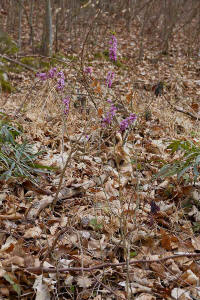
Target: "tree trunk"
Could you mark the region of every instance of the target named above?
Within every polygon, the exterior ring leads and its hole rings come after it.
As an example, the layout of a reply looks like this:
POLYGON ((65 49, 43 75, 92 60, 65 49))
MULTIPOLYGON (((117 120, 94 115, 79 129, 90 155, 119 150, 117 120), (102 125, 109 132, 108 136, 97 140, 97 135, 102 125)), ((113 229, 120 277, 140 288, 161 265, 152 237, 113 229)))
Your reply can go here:
POLYGON ((46 56, 52 56, 53 35, 52 28, 52 21, 51 4, 51 0, 46 0, 46 7, 44 23, 43 30, 42 42, 41 49, 41 53, 46 56))

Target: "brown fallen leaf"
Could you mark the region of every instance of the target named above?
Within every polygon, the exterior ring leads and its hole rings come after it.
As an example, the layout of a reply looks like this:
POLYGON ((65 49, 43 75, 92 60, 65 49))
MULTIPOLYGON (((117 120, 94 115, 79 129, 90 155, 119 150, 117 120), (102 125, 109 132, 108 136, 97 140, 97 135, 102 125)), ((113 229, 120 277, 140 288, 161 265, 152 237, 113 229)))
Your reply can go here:
POLYGON ((53 193, 51 191, 45 190, 43 188, 36 186, 31 182, 30 181, 26 181, 24 182, 23 183, 23 187, 27 189, 28 190, 34 191, 35 192, 39 194, 48 195, 52 195, 53 193))
POLYGON ((180 280, 185 282, 186 283, 190 285, 195 285, 195 286, 199 284, 199 277, 198 277, 190 270, 186 270, 188 271, 184 272, 180 278, 180 280))
POLYGON ((77 277, 77 283, 79 287, 86 288, 90 287, 92 285, 92 281, 89 277, 85 276, 81 276, 77 277))
POLYGON ((6 215, 0 215, 0 219, 3 220, 17 220, 22 219, 22 215, 18 213, 12 213, 14 214, 6 215))
POLYGON ((27 210, 25 214, 25 217, 28 219, 34 219, 39 216, 39 215, 43 209, 44 209, 49 205, 52 203, 54 198, 51 196, 44 196, 44 198, 43 199, 39 201, 38 199, 34 200, 31 205, 27 210))
POLYGON ((49 289, 46 283, 43 282, 43 276, 41 275, 37 277, 34 283, 33 287, 36 292, 36 300, 50 300, 50 294, 49 289))
POLYGON ((40 227, 39 226, 35 226, 35 227, 30 228, 25 232, 24 237, 25 238, 35 238, 40 237, 40 236, 42 233, 42 231, 40 227))
POLYGON ((143 293, 141 294, 137 297, 136 296, 135 300, 154 300, 157 298, 153 296, 153 295, 145 293, 143 293))
POLYGON ((15 265, 22 267, 25 265, 24 262, 24 258, 17 256, 12 256, 12 257, 3 261, 2 264, 4 267, 9 266, 14 264, 15 265))

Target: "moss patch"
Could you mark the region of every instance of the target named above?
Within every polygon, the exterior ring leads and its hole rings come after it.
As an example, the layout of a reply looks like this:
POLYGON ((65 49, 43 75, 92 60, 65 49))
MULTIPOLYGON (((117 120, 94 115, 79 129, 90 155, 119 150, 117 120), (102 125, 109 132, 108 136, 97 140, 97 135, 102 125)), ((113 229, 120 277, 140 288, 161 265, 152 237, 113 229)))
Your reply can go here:
POLYGON ((20 59, 22 60, 19 60, 24 64, 32 67, 37 68, 39 67, 38 58, 30 57, 26 56, 28 57, 24 57, 20 59))

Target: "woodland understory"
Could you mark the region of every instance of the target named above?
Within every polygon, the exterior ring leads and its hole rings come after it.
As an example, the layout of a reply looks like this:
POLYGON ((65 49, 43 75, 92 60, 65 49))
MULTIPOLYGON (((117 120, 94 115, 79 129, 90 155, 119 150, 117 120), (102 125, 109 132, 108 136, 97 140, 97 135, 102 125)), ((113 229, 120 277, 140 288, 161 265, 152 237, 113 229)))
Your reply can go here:
POLYGON ((200 138, 199 122, 200 110, 200 22, 199 18, 200 4, 196 1, 174 1, 181 6, 176 8, 168 1, 138 1, 117 1, 113 6, 107 1, 82 1, 52 1, 54 37, 51 56, 44 55, 40 47, 43 25, 44 7, 36 1, 36 14, 30 20, 28 1, 21 2, 20 31, 16 29, 14 14, 10 12, 7 1, 2 1, 0 29, 0 80, 1 84, 0 141, 0 299, 46 300, 53 299, 91 299, 98 300, 125 299, 150 300, 159 299, 200 300, 200 186, 199 182, 200 138), (67 6, 57 11, 59 3, 67 6), (70 17, 64 23, 66 11, 70 17), (135 18, 130 10, 135 8, 135 18), (1 26, 7 33, 1 34, 1 26))

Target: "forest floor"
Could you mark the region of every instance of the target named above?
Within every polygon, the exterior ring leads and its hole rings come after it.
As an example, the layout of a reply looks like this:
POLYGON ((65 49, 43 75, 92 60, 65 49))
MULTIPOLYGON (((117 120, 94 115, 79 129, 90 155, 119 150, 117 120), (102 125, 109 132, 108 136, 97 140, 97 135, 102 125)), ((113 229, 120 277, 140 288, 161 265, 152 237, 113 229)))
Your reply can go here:
POLYGON ((134 31, 125 37, 123 33, 117 32, 118 55, 117 63, 113 63, 108 56, 110 35, 97 51, 75 54, 62 63, 56 62, 57 71, 63 71, 65 78, 65 86, 62 92, 57 90, 57 78, 40 80, 32 72, 10 73, 9 78, 15 88, 14 93, 1 95, 2 111, 8 115, 14 124, 20 124, 24 131, 20 142, 26 138, 30 144, 34 145, 34 151, 44 150, 37 161, 41 164, 53 167, 52 172, 41 174, 39 183, 35 184, 28 178, 11 176, 7 181, 1 181, 0 207, 0 291, 1 299, 96 299, 135 299, 139 300, 168 299, 200 299, 200 269, 199 265, 200 249, 200 197, 198 179, 194 185, 194 176, 189 169, 179 178, 173 174, 164 178, 156 175, 165 164, 175 164, 175 160, 182 156, 181 152, 172 153, 168 147, 172 141, 192 142, 198 149, 200 133, 199 127, 200 73, 199 57, 195 58, 188 57, 183 51, 184 36, 176 36, 167 55, 162 54, 155 48, 144 49, 144 59, 138 60, 139 46, 137 42, 137 35, 134 31), (137 115, 137 120, 124 131, 120 131, 120 123, 132 113, 137 115), (112 105, 118 109, 108 125, 103 118, 110 116, 112 105), (105 84, 109 72, 114 72, 113 82, 110 88, 105 84), (156 98, 155 89, 159 82, 163 82, 163 89, 156 98), (68 95, 69 111, 65 114, 63 100, 68 95), (91 74, 84 71, 86 67, 91 67, 91 74))

